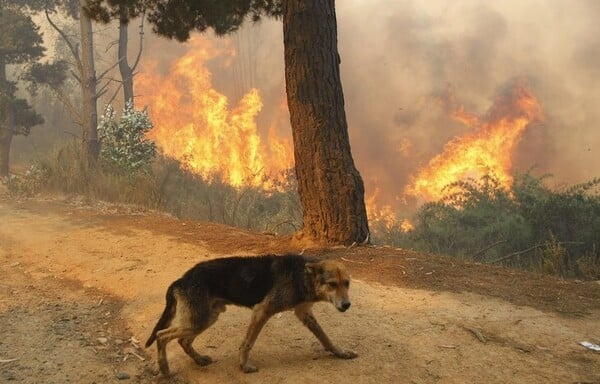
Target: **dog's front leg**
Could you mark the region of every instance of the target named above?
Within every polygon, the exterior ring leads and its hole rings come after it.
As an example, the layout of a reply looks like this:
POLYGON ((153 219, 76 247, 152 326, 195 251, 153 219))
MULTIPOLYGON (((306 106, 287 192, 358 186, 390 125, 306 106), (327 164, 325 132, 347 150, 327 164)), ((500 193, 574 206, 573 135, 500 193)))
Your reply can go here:
POLYGON ((333 353, 336 357, 346 359, 352 359, 358 356, 355 352, 344 350, 333 344, 329 338, 325 333, 317 321, 312 312, 312 304, 307 304, 298 306, 295 309, 295 313, 298 318, 318 339, 326 350, 333 353))
POLYGON ((239 358, 240 366, 243 372, 248 373, 258 372, 258 368, 254 365, 248 362, 249 353, 263 327, 272 315, 268 310, 267 312, 268 306, 264 303, 259 303, 254 307, 251 321, 244 340, 239 349, 239 358))

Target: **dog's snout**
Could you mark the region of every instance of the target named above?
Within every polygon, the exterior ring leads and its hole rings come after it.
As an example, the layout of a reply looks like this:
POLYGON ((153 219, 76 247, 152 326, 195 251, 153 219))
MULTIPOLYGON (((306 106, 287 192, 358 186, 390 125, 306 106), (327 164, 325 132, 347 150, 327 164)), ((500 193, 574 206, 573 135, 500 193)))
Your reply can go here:
POLYGON ((349 302, 343 302, 341 306, 342 307, 342 311, 346 311, 351 305, 351 303, 349 302))

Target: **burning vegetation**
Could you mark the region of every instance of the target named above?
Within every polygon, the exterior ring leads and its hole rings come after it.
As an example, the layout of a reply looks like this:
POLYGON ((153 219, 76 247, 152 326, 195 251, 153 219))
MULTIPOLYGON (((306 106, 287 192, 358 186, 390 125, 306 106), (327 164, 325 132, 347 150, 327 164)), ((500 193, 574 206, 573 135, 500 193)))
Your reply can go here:
MULTIPOLYGON (((165 155, 178 161, 187 169, 209 182, 215 178, 235 188, 257 187, 267 191, 277 187, 282 191, 289 186, 287 176, 293 167, 293 149, 290 137, 277 134, 284 117, 289 114, 283 97, 268 130, 261 130, 256 120, 264 105, 259 91, 253 88, 243 95, 236 106, 213 86, 212 75, 207 65, 213 59, 228 67, 238 54, 230 44, 217 45, 211 40, 196 36, 189 41, 186 53, 169 64, 167 70, 161 73, 159 62, 148 58, 144 63, 144 67, 137 79, 138 99, 141 104, 147 105, 155 127, 148 135, 165 155)), ((470 128, 469 132, 448 142, 441 153, 433 157, 426 166, 416 171, 409 185, 405 186, 398 199, 415 198, 422 203, 441 199, 445 186, 458 181, 494 173, 504 188, 509 188, 512 182, 512 159, 515 148, 526 129, 542 119, 542 107, 523 79, 512 83, 499 93, 486 114, 479 116, 459 106, 448 112, 456 120, 470 128)), ((396 207, 380 202, 381 189, 367 179, 367 190, 371 191, 365 200, 370 222, 388 229, 397 227, 406 232, 415 228, 408 218, 400 218, 396 207)), ((405 153, 411 145, 410 140, 405 138, 402 143, 405 153)))
POLYGON ((460 108, 452 111, 452 117, 472 129, 470 133, 453 139, 445 145, 443 151, 430 160, 428 164, 418 172, 411 184, 406 187, 405 192, 424 201, 433 201, 442 198, 445 186, 461 180, 472 178, 477 179, 487 174, 494 174, 505 189, 512 185, 512 159, 515 147, 526 129, 542 119, 542 107, 524 81, 518 81, 497 97, 487 114, 481 118, 460 108))
POLYGON ((213 88, 211 74, 205 64, 210 60, 218 58, 226 62, 236 53, 232 50, 218 49, 209 40, 196 36, 189 41, 189 51, 171 64, 165 76, 159 73, 157 61, 144 61, 144 70, 137 79, 137 86, 140 94, 139 103, 148 106, 155 127, 148 135, 166 155, 180 162, 188 169, 208 181, 218 178, 225 183, 238 188, 246 186, 259 187, 268 190, 286 181, 282 178, 293 165, 293 150, 289 139, 278 137, 272 129, 266 137, 260 137, 256 119, 263 106, 259 91, 253 88, 243 96, 237 106, 231 106, 227 97, 213 88))

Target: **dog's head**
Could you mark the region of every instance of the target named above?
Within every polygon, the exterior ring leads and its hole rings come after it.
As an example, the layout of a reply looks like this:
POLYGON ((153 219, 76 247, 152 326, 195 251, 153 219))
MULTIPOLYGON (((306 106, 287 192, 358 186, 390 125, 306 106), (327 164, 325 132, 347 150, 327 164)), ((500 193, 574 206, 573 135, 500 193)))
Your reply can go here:
POLYGON ((351 305, 348 294, 350 282, 350 277, 343 264, 332 260, 326 260, 319 262, 310 262, 306 264, 306 268, 313 277, 315 292, 319 300, 331 302, 339 311, 343 312, 347 310, 351 305))

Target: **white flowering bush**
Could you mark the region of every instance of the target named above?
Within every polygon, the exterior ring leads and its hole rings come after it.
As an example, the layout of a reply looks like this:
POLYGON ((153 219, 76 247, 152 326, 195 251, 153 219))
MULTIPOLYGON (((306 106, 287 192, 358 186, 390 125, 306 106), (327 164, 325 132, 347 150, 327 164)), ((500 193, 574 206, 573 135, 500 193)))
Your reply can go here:
POLYGON ((101 159, 121 170, 128 172, 149 170, 150 165, 156 154, 156 146, 154 142, 146 138, 145 135, 153 126, 146 110, 141 111, 135 110, 132 103, 128 101, 120 118, 117 122, 116 114, 112 106, 108 106, 104 114, 101 119, 98 129, 99 138, 101 143, 101 159))

